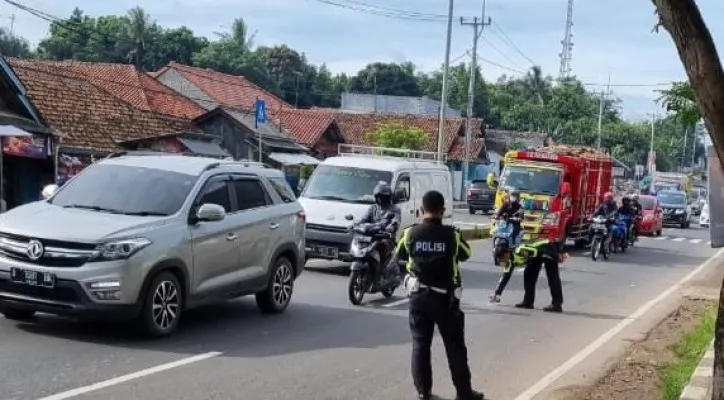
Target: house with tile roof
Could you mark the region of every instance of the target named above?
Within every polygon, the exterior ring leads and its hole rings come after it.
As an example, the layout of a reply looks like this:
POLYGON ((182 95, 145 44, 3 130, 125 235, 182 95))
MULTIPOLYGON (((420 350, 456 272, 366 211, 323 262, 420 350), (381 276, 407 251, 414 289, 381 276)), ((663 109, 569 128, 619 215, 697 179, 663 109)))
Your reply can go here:
MULTIPOLYGON (((125 86, 118 80, 107 78, 91 65, 76 63, 60 63, 24 60, 8 58, 7 62, 27 91, 28 100, 51 129, 62 137, 58 146, 58 180, 62 182, 84 166, 109 153, 127 149, 126 142, 174 134, 202 132, 188 119, 197 111, 182 96, 166 90, 162 85, 153 86, 153 82, 144 81, 143 75, 138 76, 138 87, 132 80, 125 86)), ((126 67, 117 67, 116 72, 122 74, 126 67)), ((116 67, 101 66, 107 71, 116 67)))
MULTIPOLYGON (((194 102, 207 111, 207 115, 198 117, 196 121, 202 123, 201 128, 209 134, 222 137, 223 146, 233 154, 243 154, 248 157, 247 148, 257 159, 259 136, 263 141, 272 138, 279 143, 285 140, 304 146, 306 150, 296 147, 291 153, 310 153, 315 156, 328 156, 332 147, 336 148, 341 139, 337 128, 326 114, 306 113, 302 110, 297 110, 277 96, 249 81, 245 77, 227 74, 208 69, 194 67, 172 62, 153 74, 157 81, 194 102), (268 117, 268 122, 261 127, 256 124, 253 116, 257 99, 264 101, 268 117), (234 132, 244 137, 236 137, 229 134, 234 126, 234 132), (214 119, 227 119, 227 121, 211 121, 214 119), (270 131, 275 131, 275 135, 269 136, 270 131)), ((294 159, 312 161, 304 157, 285 157, 286 163, 294 159)), ((272 153, 264 150, 266 158, 272 153)), ((290 151, 294 146, 286 145, 290 151)))

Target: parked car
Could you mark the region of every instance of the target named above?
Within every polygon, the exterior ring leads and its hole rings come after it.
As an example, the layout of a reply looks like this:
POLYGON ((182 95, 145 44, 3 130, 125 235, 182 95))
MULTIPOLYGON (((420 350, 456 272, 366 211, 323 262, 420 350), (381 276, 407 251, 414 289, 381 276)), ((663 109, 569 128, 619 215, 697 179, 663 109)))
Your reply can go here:
POLYGON ((0 312, 10 319, 28 319, 38 311, 65 316, 133 319, 152 336, 163 336, 174 332, 185 310, 210 302, 254 294, 259 308, 266 313, 282 313, 290 303, 295 280, 303 270, 305 215, 280 171, 256 164, 176 155, 133 156, 117 154, 88 167, 60 188, 47 189, 48 199, 19 207, 0 215, 0 312))
POLYGON ((466 199, 470 214, 474 214, 478 211, 482 211, 485 213, 491 212, 495 207, 496 190, 488 187, 486 180, 474 180, 468 185, 466 199))
POLYGON ((639 198, 639 202, 642 207, 642 219, 640 224, 638 233, 641 235, 652 235, 661 236, 663 229, 663 211, 657 198, 649 195, 641 195, 639 198))
POLYGON ((664 224, 678 225, 683 229, 689 228, 691 221, 691 208, 688 202, 687 196, 684 191, 672 190, 664 190, 658 192, 657 197, 660 204, 663 210, 664 224))
POLYGON ((700 217, 699 224, 702 227, 709 227, 710 223, 709 204, 707 203, 709 202, 705 203, 702 209, 700 217))

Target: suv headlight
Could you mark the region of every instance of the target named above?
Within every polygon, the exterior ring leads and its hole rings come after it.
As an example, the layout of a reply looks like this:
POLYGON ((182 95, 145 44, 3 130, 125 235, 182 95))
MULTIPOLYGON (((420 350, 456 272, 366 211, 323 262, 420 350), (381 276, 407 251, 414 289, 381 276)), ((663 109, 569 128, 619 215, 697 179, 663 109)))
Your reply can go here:
POLYGON ((96 250, 98 254, 93 261, 101 261, 110 260, 125 259, 130 257, 137 252, 151 244, 151 240, 144 238, 134 238, 128 239, 110 241, 102 244, 97 247, 96 250))
POLYGON ((683 209, 678 209, 674 212, 677 214, 683 214, 687 211, 683 209))

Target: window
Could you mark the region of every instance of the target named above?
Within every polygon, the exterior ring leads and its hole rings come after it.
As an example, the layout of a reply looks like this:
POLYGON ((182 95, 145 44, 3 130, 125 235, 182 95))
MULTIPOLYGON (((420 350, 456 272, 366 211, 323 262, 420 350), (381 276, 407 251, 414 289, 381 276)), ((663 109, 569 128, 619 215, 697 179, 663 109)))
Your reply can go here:
POLYGON ((373 191, 376 185, 381 182, 391 183, 393 173, 386 171, 321 164, 317 167, 305 187, 302 197, 313 199, 338 201, 343 202, 366 204, 374 204, 373 191))
POLYGON ((254 179, 238 179, 233 182, 238 204, 237 211, 247 210, 266 206, 268 202, 267 194, 259 181, 254 179))
POLYGON ((228 214, 231 209, 231 203, 228 188, 228 181, 220 179, 212 179, 207 184, 203 191, 203 194, 198 204, 200 205, 208 203, 215 204, 222 206, 228 214))
POLYGON ((432 182, 434 190, 438 191, 445 196, 449 190, 449 183, 448 174, 434 173, 432 176, 432 182))
POLYGON ((149 216, 158 215, 172 215, 179 211, 195 184, 198 177, 171 171, 135 166, 101 163, 87 168, 71 181, 65 184, 53 198, 51 203, 59 206, 92 209, 104 212, 149 216))
POLYGON ((281 178, 268 178, 271 184, 282 199, 286 203, 290 203, 295 201, 296 197, 293 191, 286 180, 287 179, 281 178))
POLYGON ((403 189, 405 190, 405 197, 399 200, 402 202, 406 202, 409 201, 411 193, 411 186, 410 179, 409 175, 405 174, 399 177, 395 188, 395 194, 398 190, 403 189))

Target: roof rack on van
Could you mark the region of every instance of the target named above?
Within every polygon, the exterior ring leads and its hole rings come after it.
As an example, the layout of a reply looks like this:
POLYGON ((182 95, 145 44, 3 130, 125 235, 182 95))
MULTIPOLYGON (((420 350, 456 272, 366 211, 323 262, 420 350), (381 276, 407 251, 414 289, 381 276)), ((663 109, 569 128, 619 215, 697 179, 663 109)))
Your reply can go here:
POLYGON ((120 151, 111 153, 105 158, 116 158, 128 155, 131 156, 169 156, 174 155, 178 156, 183 154, 174 153, 154 151, 148 150, 135 150, 131 151, 120 151))
POLYGON ((443 162, 447 161, 447 155, 443 154, 441 160, 436 152, 414 150, 394 148, 375 147, 347 144, 338 144, 338 154, 341 156, 359 156, 379 158, 400 158, 411 159, 419 161, 426 161, 443 162))

